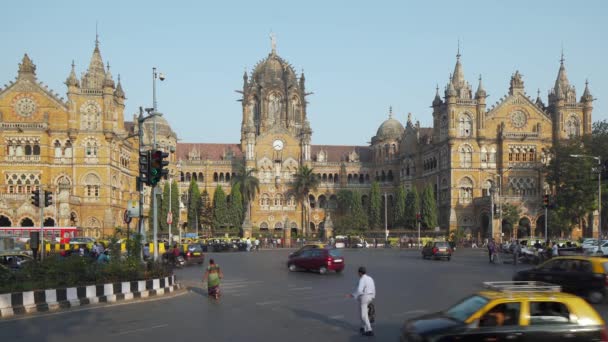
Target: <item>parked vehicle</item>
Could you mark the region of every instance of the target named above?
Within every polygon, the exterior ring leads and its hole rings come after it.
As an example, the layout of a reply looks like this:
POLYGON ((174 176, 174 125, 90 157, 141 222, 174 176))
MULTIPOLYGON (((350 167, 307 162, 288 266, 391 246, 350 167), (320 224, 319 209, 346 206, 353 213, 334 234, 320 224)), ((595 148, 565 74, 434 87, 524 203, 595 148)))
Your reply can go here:
POLYGON ((300 270, 310 270, 317 271, 321 274, 325 274, 329 271, 334 271, 337 273, 343 272, 345 266, 345 262, 344 258, 341 254, 340 250, 329 247, 325 247, 321 248, 311 248, 302 250, 298 253, 292 253, 289 257, 287 263, 288 269, 293 272, 300 270))
POLYGON ((187 265, 198 264, 200 265, 204 263, 205 257, 203 251, 203 247, 199 244, 190 244, 185 246, 186 248, 185 252, 181 253, 187 265))
POLYGON ((21 252, 15 252, 7 251, 5 252, 0 252, 0 265, 2 265, 9 269, 14 270, 18 270, 24 267, 25 265, 33 260, 31 256, 21 252))
POLYGON ((422 252, 422 258, 424 259, 428 258, 435 259, 440 259, 444 258, 450 261, 453 252, 449 242, 443 241, 437 241, 433 242, 429 242, 423 247, 422 252))
POLYGON ((553 283, 561 286, 563 291, 585 297, 592 303, 598 303, 603 301, 606 295, 608 280, 608 260, 600 257, 578 256, 569 256, 565 257, 555 257, 541 264, 534 268, 518 272, 513 277, 513 281, 541 281, 553 283))

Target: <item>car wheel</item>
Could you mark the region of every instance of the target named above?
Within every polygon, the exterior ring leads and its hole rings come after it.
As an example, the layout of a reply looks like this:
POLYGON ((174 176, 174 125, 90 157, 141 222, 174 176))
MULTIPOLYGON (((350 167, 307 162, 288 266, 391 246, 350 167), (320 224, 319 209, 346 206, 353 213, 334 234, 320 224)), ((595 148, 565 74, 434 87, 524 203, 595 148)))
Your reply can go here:
POLYGON ((297 271, 297 268, 295 264, 290 264, 288 267, 291 272, 293 272, 297 271))
POLYGON ((323 266, 319 268, 319 272, 321 275, 325 275, 327 272, 328 271, 326 267, 323 266))
POLYGON ((604 298, 604 294, 602 292, 598 291, 592 291, 588 293, 588 301, 594 304, 598 304, 602 302, 604 298))

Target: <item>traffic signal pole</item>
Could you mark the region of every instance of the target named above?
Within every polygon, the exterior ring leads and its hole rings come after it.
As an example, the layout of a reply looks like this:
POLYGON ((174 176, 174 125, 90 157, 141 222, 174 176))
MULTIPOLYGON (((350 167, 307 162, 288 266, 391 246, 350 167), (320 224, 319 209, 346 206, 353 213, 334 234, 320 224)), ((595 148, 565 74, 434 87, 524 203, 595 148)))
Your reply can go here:
POLYGON ((40 212, 40 239, 41 243, 40 258, 41 262, 44 258, 45 249, 44 240, 44 215, 43 211, 44 207, 43 190, 40 190, 38 193, 40 212))

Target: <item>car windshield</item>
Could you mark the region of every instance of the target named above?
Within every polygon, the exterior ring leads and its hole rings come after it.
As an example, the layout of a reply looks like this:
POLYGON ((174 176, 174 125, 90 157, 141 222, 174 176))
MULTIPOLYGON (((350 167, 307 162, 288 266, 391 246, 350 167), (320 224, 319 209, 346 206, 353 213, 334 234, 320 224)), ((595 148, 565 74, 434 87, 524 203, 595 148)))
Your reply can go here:
POLYGON ((488 299, 484 297, 478 295, 474 295, 465 299, 444 312, 445 315, 453 319, 458 321, 463 322, 473 314, 478 311, 488 303, 488 299))
POLYGON ((341 253, 340 250, 334 249, 329 249, 329 252, 330 256, 335 257, 333 258, 340 257, 341 257, 341 253))

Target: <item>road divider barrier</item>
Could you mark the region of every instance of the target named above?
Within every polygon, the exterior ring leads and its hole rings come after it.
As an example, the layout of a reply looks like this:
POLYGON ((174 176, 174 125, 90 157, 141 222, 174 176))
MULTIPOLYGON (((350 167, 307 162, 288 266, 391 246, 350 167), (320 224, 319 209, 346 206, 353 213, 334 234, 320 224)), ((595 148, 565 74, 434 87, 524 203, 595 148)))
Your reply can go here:
POLYGON ((0 319, 28 313, 45 312, 97 303, 109 303, 163 295, 171 293, 180 288, 174 276, 153 279, 84 286, 56 289, 39 290, 4 294, 0 294, 0 319))

